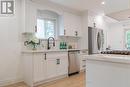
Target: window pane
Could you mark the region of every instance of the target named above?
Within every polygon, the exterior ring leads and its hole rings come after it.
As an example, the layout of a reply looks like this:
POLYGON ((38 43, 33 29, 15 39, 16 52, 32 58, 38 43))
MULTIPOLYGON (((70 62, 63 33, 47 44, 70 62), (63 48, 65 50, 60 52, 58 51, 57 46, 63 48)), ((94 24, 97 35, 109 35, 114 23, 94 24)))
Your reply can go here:
POLYGON ((126 37, 127 49, 130 49, 130 31, 129 29, 126 33, 126 37))
POLYGON ((37 31, 36 36, 39 38, 45 38, 45 34, 43 33, 45 33, 44 24, 45 21, 40 19, 37 19, 37 31))
POLYGON ((46 31, 45 35, 47 38, 50 37, 54 37, 55 30, 54 32, 55 28, 55 22, 53 21, 47 20, 45 23, 45 27, 46 31))
POLYGON ((37 31, 36 36, 39 38, 45 39, 49 37, 54 37, 55 35, 55 20, 43 19, 37 19, 37 31))

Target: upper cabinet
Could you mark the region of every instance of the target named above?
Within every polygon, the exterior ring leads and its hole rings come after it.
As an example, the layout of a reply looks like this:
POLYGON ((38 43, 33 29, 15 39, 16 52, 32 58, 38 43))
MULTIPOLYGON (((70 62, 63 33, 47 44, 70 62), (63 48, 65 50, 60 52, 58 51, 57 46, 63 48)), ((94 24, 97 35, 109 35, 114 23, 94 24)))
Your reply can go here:
POLYGON ((34 33, 36 30, 37 19, 36 21, 37 17, 37 10, 34 3, 32 1, 28 0, 22 0, 22 12, 23 10, 22 18, 23 16, 22 21, 22 33, 26 33, 26 32, 30 33, 34 33))
POLYGON ((105 23, 105 17, 101 15, 93 13, 94 12, 89 11, 88 14, 88 26, 91 27, 95 27, 101 29, 105 29, 106 27, 106 23, 105 25, 106 21, 105 23))
POLYGON ((62 23, 61 21, 62 27, 62 29, 60 26, 60 35, 63 36, 75 36, 76 38, 76 36, 80 37, 81 35, 81 16, 70 13, 64 12, 63 17, 61 17, 62 23))
POLYGON ((34 2, 30 0, 22 0, 22 11, 23 9, 22 17, 24 17, 20 19, 22 19, 22 33, 33 33, 37 32, 38 39, 39 38, 45 39, 47 38, 51 36, 51 37, 64 36, 69 36, 80 37, 81 35, 81 16, 76 14, 70 13, 71 12, 60 11, 58 14, 55 10, 50 9, 52 10, 48 9, 50 8, 46 8, 43 6, 39 5, 39 6, 34 2), (61 12, 61 15, 60 13, 61 12))

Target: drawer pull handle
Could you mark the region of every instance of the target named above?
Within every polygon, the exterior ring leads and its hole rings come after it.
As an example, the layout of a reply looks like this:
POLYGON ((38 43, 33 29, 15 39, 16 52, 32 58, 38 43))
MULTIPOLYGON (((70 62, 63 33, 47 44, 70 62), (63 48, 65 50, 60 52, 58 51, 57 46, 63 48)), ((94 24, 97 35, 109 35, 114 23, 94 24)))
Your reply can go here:
POLYGON ((81 61, 85 61, 87 60, 83 60, 81 61))
POLYGON ((60 63, 60 59, 57 59, 57 65, 61 64, 60 63))
POLYGON ((86 65, 82 66, 85 67, 86 67, 86 65))
POLYGON ((47 59, 46 56, 46 52, 45 55, 45 61, 47 59))

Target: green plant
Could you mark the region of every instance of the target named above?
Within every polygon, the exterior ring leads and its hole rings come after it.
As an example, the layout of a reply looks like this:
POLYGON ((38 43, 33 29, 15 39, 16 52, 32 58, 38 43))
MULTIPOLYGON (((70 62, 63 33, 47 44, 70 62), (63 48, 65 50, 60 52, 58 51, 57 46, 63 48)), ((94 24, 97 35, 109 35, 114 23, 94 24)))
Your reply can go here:
POLYGON ((40 41, 37 43, 31 40, 32 41, 25 41, 24 44, 25 46, 29 45, 33 46, 33 49, 36 49, 36 46, 39 45, 40 45, 40 41))

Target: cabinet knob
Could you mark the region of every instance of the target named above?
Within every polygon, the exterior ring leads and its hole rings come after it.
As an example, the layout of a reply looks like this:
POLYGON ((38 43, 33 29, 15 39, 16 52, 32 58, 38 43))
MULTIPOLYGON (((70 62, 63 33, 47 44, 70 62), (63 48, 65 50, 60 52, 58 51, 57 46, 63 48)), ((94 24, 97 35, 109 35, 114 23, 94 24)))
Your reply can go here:
POLYGON ((46 56, 46 52, 45 55, 45 61, 47 59, 46 56))
POLYGON ((35 26, 35 32, 37 32, 37 26, 35 26))
POLYGON ((85 62, 87 60, 81 60, 85 62))
POLYGON ((75 31, 75 36, 78 36, 78 31, 75 31))
POLYGON ((60 59, 55 60, 58 62, 55 64, 59 65, 60 63, 60 59))
POLYGON ((85 65, 81 66, 85 68, 87 66, 85 65))
POLYGON ((64 35, 66 35, 66 30, 64 28, 64 35))

